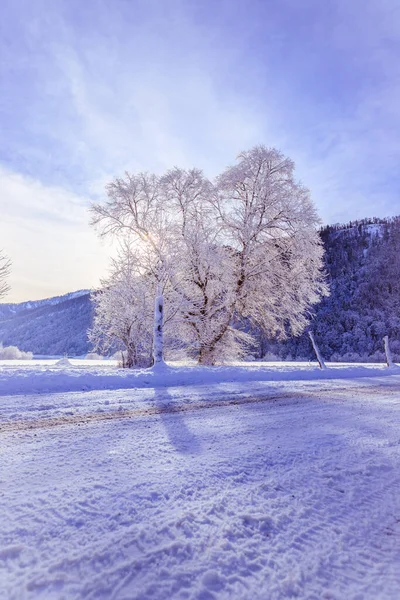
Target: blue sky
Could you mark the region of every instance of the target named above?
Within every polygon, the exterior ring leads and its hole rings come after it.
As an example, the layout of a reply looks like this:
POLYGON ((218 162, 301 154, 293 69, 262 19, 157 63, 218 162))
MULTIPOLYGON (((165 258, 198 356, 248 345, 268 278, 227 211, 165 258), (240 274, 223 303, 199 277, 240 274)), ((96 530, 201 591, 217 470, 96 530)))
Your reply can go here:
POLYGON ((110 247, 98 241, 88 225, 87 206, 102 197, 105 182, 124 171, 152 170, 160 172, 174 165, 201 167, 210 178, 233 161, 238 152, 260 143, 279 148, 296 162, 298 177, 308 186, 325 224, 372 216, 388 216, 400 213, 400 5, 398 0, 84 0, 3 0, 0 51, 0 170, 1 196, 0 245, 14 261, 9 301, 38 298, 98 284, 99 278, 106 273, 110 247))

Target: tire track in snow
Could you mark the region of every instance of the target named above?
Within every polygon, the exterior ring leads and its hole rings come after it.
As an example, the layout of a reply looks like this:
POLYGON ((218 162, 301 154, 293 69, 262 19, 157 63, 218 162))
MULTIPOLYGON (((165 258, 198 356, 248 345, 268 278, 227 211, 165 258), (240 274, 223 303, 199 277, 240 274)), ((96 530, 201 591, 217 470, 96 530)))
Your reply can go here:
POLYGON ((309 397, 309 394, 303 394, 292 392, 259 397, 241 398, 219 401, 193 403, 185 405, 170 405, 149 407, 141 409, 118 410, 118 411, 99 413, 91 413, 75 415, 64 415, 56 417, 48 417, 44 418, 15 420, 10 422, 0 423, 0 433, 14 432, 55 427, 66 425, 76 425, 87 424, 105 421, 129 419, 165 414, 170 414, 196 411, 206 409, 268 402, 285 399, 296 399, 309 397))
MULTIPOLYGON (((310 571, 303 572, 301 576, 308 584, 310 598, 319 598, 318 593, 321 588, 329 589, 333 588, 340 598, 345 597, 347 591, 352 585, 367 581, 364 592, 371 593, 371 584, 375 580, 379 591, 378 581, 382 574, 382 567, 387 560, 387 555, 395 553, 400 560, 400 552, 393 549, 393 544, 385 544, 385 537, 394 533, 388 533, 387 517, 381 507, 387 507, 390 497, 393 501, 392 506, 395 507, 394 499, 400 495, 400 479, 387 480, 386 474, 379 483, 373 482, 379 489, 372 492, 369 489, 370 481, 359 481, 359 495, 355 504, 348 497, 345 483, 346 473, 343 473, 337 485, 331 488, 330 493, 326 493, 324 505, 314 506, 289 526, 290 532, 289 536, 293 541, 286 557, 286 569, 300 564, 305 556, 310 557, 310 571), (344 546, 348 548, 347 558, 343 558, 340 551, 344 546), (366 542, 374 539, 373 548, 366 542), (351 564, 350 569, 343 566, 351 564)), ((379 597, 396 600, 400 586, 400 573, 385 573, 385 595, 379 597)))

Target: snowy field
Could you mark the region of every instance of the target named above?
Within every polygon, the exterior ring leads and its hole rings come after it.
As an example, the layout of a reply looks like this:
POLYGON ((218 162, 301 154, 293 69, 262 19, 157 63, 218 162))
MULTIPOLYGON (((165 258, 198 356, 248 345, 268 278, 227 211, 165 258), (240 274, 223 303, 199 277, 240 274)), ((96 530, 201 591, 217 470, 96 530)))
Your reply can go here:
POLYGON ((9 600, 53 600, 241 599, 380 600, 400 598, 400 370, 371 366, 338 366, 323 374, 310 365, 228 367, 214 370, 200 369, 200 382, 190 368, 169 369, 158 375, 143 372, 132 376, 108 367, 75 365, 70 369, 31 364, 1 367, 0 478, 0 597, 9 600), (93 387, 95 378, 113 377, 86 391, 70 391, 72 380, 93 387), (115 388, 139 383, 135 389, 100 389, 108 383, 115 388), (40 394, 27 393, 29 382, 37 384, 40 394))

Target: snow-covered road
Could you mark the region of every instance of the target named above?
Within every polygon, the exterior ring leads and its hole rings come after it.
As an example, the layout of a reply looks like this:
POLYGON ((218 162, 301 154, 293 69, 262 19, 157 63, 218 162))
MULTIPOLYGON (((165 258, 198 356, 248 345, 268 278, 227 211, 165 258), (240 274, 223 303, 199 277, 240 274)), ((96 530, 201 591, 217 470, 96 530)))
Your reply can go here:
POLYGON ((180 598, 204 600, 232 598, 278 600, 285 598, 367 600, 400 598, 400 375, 352 380, 230 383, 187 387, 1 397, 2 429, 0 435, 0 597, 10 600, 29 599, 151 599, 180 598))

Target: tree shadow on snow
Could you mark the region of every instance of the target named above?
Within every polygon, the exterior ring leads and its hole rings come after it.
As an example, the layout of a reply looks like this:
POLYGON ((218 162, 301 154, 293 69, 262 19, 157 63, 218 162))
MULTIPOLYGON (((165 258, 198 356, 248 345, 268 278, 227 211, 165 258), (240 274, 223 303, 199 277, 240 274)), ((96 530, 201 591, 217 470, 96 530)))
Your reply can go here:
POLYGON ((187 425, 184 418, 185 413, 182 409, 182 404, 179 403, 179 399, 174 398, 165 387, 161 393, 155 390, 154 403, 159 413, 170 442, 177 452, 184 454, 193 454, 201 452, 201 445, 199 440, 190 429, 187 425))

